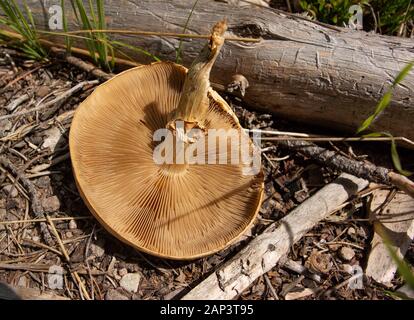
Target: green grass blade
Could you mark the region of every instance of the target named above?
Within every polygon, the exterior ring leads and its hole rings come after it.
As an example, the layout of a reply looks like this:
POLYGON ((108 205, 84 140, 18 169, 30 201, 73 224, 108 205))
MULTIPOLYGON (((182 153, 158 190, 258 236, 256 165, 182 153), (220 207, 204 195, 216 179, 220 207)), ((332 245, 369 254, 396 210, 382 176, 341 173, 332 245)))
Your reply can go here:
MULTIPOLYGON (((86 10, 82 1, 80 0, 75 0, 75 2, 73 6, 75 11, 76 12, 77 12, 78 23, 80 23, 83 30, 88 30, 92 29, 89 19, 87 15, 86 10)), ((86 40, 85 43, 86 47, 87 47, 91 57, 97 65, 99 61, 96 56, 96 47, 94 41, 88 40, 86 40)), ((89 33, 89 38, 93 38, 93 34, 89 33)))
POLYGON ((102 30, 106 29, 105 13, 103 0, 97 0, 98 19, 98 29, 102 30))
POLYGON ((5 1, 1 0, 0 3, 0 7, 6 17, 1 18, 0 23, 6 25, 22 36, 23 40, 19 40, 20 45, 14 47, 22 49, 21 50, 27 55, 32 58, 42 60, 47 57, 47 52, 40 43, 37 35, 36 26, 30 9, 25 0, 21 1, 24 9, 25 13, 24 15, 16 0, 5 1))
MULTIPOLYGON (((76 5, 74 1, 76 0, 70 0, 70 3, 72 7, 72 9, 75 15, 75 17, 78 22, 81 21, 81 20, 78 14, 76 5)), ((65 0, 61 0, 63 1, 65 0)))
POLYGON ((144 49, 119 41, 115 40, 110 40, 109 43, 120 46, 120 47, 124 47, 134 51, 145 55, 150 57, 156 61, 161 61, 158 57, 152 54, 144 49))
MULTIPOLYGON (((94 12, 94 8, 91 0, 88 0, 89 5, 89 9, 92 22, 93 28, 97 27, 98 24, 97 19, 94 12)), ((97 0, 97 2, 99 2, 101 1, 97 0)))
MULTIPOLYGON (((182 59, 182 44, 183 40, 184 39, 180 38, 179 43, 179 45, 176 51, 176 63, 181 63, 182 59)), ((195 8, 199 0, 195 0, 195 1, 190 11, 189 16, 188 16, 182 32, 183 34, 185 33, 192 15, 195 8)))
POLYGON ((394 292, 387 290, 385 290, 384 293, 388 295, 390 297, 394 299, 398 299, 407 300, 414 300, 403 293, 398 292, 394 292))
MULTIPOLYGON (((103 30, 107 29, 106 28, 105 16, 104 1, 102 0, 98 0, 96 1, 97 5, 97 10, 98 14, 97 23, 97 28, 103 30)), ((100 44, 102 47, 102 54, 106 64, 108 60, 108 48, 107 41, 106 41, 108 38, 106 33, 96 35, 105 41, 101 42, 100 44)), ((114 68, 115 64, 115 56, 113 48, 109 49, 111 56, 110 64, 106 66, 110 70, 114 68)))
POLYGON ((401 70, 401 71, 397 76, 395 79, 393 83, 393 87, 394 87, 399 84, 399 83, 403 81, 403 80, 408 74, 413 67, 414 65, 414 61, 409 63, 401 70))
POLYGON ((392 92, 390 91, 389 91, 385 93, 385 94, 381 99, 377 106, 375 112, 374 110, 374 114, 371 115, 365 120, 364 121, 359 128, 358 128, 356 133, 358 134, 366 130, 373 122, 387 107, 390 104, 392 96, 392 92))
POLYGON ((361 136, 365 138, 372 137, 378 137, 387 136, 389 135, 383 132, 372 132, 374 133, 365 134, 361 136))
POLYGON ((395 78, 392 84, 390 89, 385 93, 378 104, 374 113, 364 120, 360 127, 357 129, 356 134, 359 134, 369 128, 373 122, 389 105, 391 101, 392 97, 392 91, 408 74, 414 65, 414 60, 405 66, 399 73, 395 78))
POLYGON ((397 151, 397 147, 394 139, 392 139, 391 142, 391 153, 392 159, 394 166, 397 170, 397 171, 403 175, 407 176, 411 176, 413 173, 409 171, 403 169, 401 164, 399 155, 397 151))
POLYGON ((26 13, 27 16, 33 29, 30 30, 35 34, 36 32, 35 24, 33 16, 29 7, 28 6, 26 1, 24 0, 23 3, 26 13))
MULTIPOLYGON (((65 1, 63 0, 61 0, 60 3, 62 10, 62 19, 64 32, 68 32, 68 25, 66 16, 65 1)), ((69 37, 65 37, 65 41, 67 53, 71 51, 72 43, 72 39, 69 37)))

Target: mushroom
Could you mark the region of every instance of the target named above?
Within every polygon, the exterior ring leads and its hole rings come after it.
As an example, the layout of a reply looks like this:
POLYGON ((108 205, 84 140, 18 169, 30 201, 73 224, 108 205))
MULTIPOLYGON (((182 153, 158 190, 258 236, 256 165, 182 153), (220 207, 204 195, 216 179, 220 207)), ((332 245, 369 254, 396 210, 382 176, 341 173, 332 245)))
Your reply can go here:
POLYGON ((188 70, 183 66, 169 62, 159 62, 130 69, 119 74, 99 86, 76 110, 70 132, 70 152, 75 180, 80 194, 95 217, 115 237, 139 250, 160 257, 181 260, 193 259, 211 254, 225 248, 246 231, 254 220, 260 207, 264 189, 262 172, 260 166, 252 171, 252 160, 258 153, 258 149, 240 125, 237 117, 225 101, 211 88, 209 80, 210 71, 224 42, 224 33, 227 28, 226 21, 221 21, 214 26, 209 41, 188 70), (231 132, 236 131, 240 139, 234 141, 225 136, 224 149, 220 147, 220 136, 214 136, 212 132, 231 132), (247 154, 251 156, 247 161, 234 162, 226 152, 232 147, 240 147, 236 152, 231 151, 231 156, 242 158, 247 154), (172 163, 156 161, 156 152, 161 157, 174 150, 172 163), (156 137, 158 132, 171 133, 161 141, 156 137), (190 155, 195 156, 199 161, 190 162, 190 155), (184 161, 178 162, 181 154, 184 161), (241 147, 247 145, 248 152, 241 147))

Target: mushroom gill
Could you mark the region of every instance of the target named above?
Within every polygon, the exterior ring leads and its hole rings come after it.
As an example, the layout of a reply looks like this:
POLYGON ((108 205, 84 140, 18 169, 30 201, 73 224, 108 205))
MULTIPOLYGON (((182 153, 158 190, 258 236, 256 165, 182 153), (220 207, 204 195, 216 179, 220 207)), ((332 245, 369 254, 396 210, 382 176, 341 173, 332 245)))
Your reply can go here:
MULTIPOLYGON (((81 195, 91 212, 107 230, 122 241, 140 250, 157 256, 179 260, 196 258, 216 252, 226 247, 246 230, 253 221, 259 209, 263 193, 263 175, 260 170, 254 174, 246 174, 246 163, 234 163, 227 158, 218 163, 189 163, 187 156, 184 163, 159 164, 154 159, 154 150, 162 144, 173 151, 179 139, 177 124, 181 121, 184 125, 184 137, 190 129, 198 128, 206 139, 197 141, 199 148, 192 142, 185 141, 185 150, 192 146, 198 159, 220 158, 222 152, 235 146, 231 139, 226 139, 224 148, 219 149, 216 144, 208 143, 210 129, 234 130, 241 136, 246 135, 233 112, 223 99, 211 88, 208 80, 211 68, 224 39, 225 26, 223 22, 216 25, 209 42, 189 70, 174 63, 160 62, 131 69, 121 73, 98 87, 78 108, 75 114, 70 133, 70 151, 75 179, 81 195), (154 134, 164 127, 174 135, 174 143, 168 144, 164 141, 155 141, 154 134)), ((254 152, 255 148, 247 136, 249 152, 254 152)), ((240 147, 242 143, 240 138, 235 144, 240 147)))

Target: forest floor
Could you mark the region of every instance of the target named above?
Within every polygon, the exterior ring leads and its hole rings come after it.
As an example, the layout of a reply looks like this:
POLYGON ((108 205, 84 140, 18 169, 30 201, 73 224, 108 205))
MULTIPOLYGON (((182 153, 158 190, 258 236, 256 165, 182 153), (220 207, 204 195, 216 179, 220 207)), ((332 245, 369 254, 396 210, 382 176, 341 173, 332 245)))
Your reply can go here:
MULTIPOLYGON (((262 232, 267 225, 283 217, 322 187, 333 180, 339 173, 318 165, 313 161, 278 148, 266 152, 262 160, 265 176, 265 200, 252 229, 235 244, 227 249, 208 257, 188 262, 179 262, 156 258, 137 251, 120 242, 102 228, 85 206, 77 190, 73 177, 68 147, 68 134, 74 110, 96 87, 93 76, 63 61, 55 60, 43 64, 27 60, 17 52, 0 47, 0 158, 16 169, 18 174, 0 162, 0 281, 27 291, 30 296, 34 292, 45 297, 80 299, 178 299, 235 254, 251 239, 262 232), (42 211, 54 220, 41 220, 52 236, 47 243, 40 231, 41 218, 33 213, 31 194, 22 180, 27 180, 33 185, 42 211), (61 266, 63 274, 63 287, 54 289, 48 273, 54 271, 61 266), (23 113, 59 97, 59 101, 32 113, 23 113), (62 97, 69 89, 84 81, 90 81, 77 91, 62 97)), ((367 220, 367 197, 355 197, 351 203, 334 214, 338 219, 327 219, 321 222, 292 247, 287 257, 269 272, 257 279, 238 299, 388 299, 386 290, 394 291, 403 283, 397 274, 390 287, 382 286, 365 277, 362 289, 351 289, 346 285, 351 265, 365 267, 373 235, 373 227, 367 220), (287 266, 286 261, 293 261, 307 270, 302 276, 287 266), (315 273, 321 279, 315 282, 315 273)), ((332 133, 280 120, 270 115, 253 112, 241 100, 224 93, 223 96, 235 110, 244 128, 269 129, 328 134, 332 133)), ((340 143, 325 143, 325 145, 351 158, 363 159, 392 169, 388 143, 340 143)), ((402 163, 414 163, 413 151, 401 150, 402 163)), ((414 243, 412 242, 406 254, 407 262, 414 265, 414 243)))

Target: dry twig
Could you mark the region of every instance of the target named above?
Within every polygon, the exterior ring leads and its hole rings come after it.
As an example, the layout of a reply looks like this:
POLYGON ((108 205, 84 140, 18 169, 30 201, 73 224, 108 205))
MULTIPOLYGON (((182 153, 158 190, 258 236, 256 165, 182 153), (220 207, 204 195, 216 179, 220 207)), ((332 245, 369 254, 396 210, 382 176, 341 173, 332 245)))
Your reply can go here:
MULTIPOLYGON (((45 218, 43 207, 42 207, 38 198, 36 190, 32 182, 25 177, 20 172, 9 160, 4 157, 0 156, 0 165, 10 171, 16 178, 20 180, 30 197, 33 212, 36 218, 45 218)), ((49 246, 53 246, 54 243, 46 223, 44 222, 40 222, 40 229, 45 241, 49 246)))
POLYGON ((377 166, 366 162, 349 159, 334 152, 305 141, 295 140, 285 140, 278 143, 283 147, 287 148, 291 151, 297 152, 313 159, 322 165, 330 167, 339 171, 348 173, 372 182, 389 185, 392 184, 408 194, 412 197, 414 197, 414 182, 402 175, 394 172, 386 168, 377 166))

